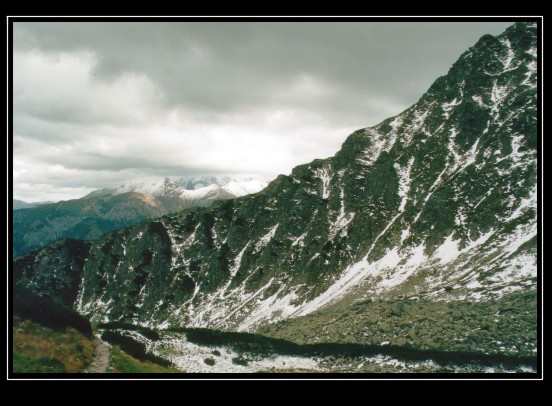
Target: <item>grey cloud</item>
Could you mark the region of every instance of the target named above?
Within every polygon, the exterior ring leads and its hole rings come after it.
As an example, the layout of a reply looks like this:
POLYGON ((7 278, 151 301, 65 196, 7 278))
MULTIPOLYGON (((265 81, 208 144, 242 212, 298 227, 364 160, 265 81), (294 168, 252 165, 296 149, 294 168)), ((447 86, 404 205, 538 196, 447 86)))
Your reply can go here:
POLYGON ((342 96, 361 98, 371 94, 393 94, 398 102, 413 102, 438 75, 444 74, 460 53, 485 33, 502 31, 509 23, 47 23, 17 23, 23 26, 14 39, 16 48, 64 51, 93 50, 99 58, 95 73, 105 80, 110 80, 124 72, 144 72, 167 93, 169 103, 195 109, 221 110, 246 108, 270 99, 271 93, 287 85, 297 76, 303 74, 316 74, 330 82, 339 84, 342 96))
POLYGON ((142 176, 180 176, 191 174, 226 172, 268 173, 289 172, 294 165, 333 154, 350 131, 372 125, 403 110, 416 101, 438 76, 445 74, 455 60, 484 33, 500 34, 510 23, 118 23, 17 23, 14 28, 14 158, 17 162, 15 184, 30 183, 45 167, 57 164, 69 172, 49 173, 43 181, 61 188, 65 185, 89 185, 142 176), (94 183, 92 174, 102 172, 94 183), (73 177, 64 184, 63 177, 73 177))
MULTIPOLYGON (((211 168, 198 168, 188 167, 183 163, 166 164, 162 162, 153 160, 149 162, 142 157, 126 157, 124 156, 110 157, 103 156, 99 154, 82 153, 77 156, 68 155, 63 157, 63 161, 60 165, 66 169, 87 170, 98 170, 100 167, 102 171, 117 172, 131 170, 138 170, 148 174, 160 176, 177 176, 182 173, 193 175, 215 173, 211 168)), ((55 164, 59 163, 59 156, 51 156, 42 161, 46 163, 55 164)))

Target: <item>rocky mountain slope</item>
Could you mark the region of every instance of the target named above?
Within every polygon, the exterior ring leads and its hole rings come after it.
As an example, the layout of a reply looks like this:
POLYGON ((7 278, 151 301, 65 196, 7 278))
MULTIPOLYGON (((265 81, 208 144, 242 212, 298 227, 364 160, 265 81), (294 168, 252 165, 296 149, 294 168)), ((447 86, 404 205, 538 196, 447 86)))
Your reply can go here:
POLYGON ((60 238, 96 239, 107 232, 132 225, 144 220, 155 218, 191 207, 211 205, 214 201, 233 198, 260 191, 266 186, 265 182, 250 179, 243 181, 237 181, 230 178, 204 177, 200 178, 183 178, 173 181, 167 178, 163 180, 122 185, 115 188, 97 190, 82 198, 37 206, 18 207, 28 209, 13 211, 13 255, 17 256, 42 247, 60 238))
MULTIPOLYGON (((351 133, 336 156, 296 167, 289 176, 280 176, 259 194, 215 203, 212 207, 188 210, 108 234, 91 244, 84 263, 75 306, 80 313, 99 321, 124 321, 159 327, 182 325, 244 330, 254 330, 266 324, 322 312, 344 304, 387 303, 402 299, 429 305, 433 303, 465 303, 474 302, 505 303, 502 298, 535 291, 537 282, 537 36, 535 23, 517 23, 497 37, 486 35, 460 57, 445 76, 439 78, 413 107, 377 125, 351 133)), ((68 256, 59 257, 55 266, 49 249, 15 261, 17 274, 35 276, 19 280, 28 285, 40 274, 43 281, 65 278, 71 268, 68 256)))

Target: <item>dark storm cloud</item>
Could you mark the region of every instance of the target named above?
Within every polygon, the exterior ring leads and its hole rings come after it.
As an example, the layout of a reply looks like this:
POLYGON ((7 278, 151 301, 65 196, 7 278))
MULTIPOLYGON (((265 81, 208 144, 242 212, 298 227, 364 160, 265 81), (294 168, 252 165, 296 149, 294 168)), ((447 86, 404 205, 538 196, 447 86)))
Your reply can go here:
POLYGON ((412 102, 421 95, 420 82, 426 87, 439 75, 443 74, 465 48, 483 34, 489 32, 499 33, 508 23, 301 23, 17 23, 14 38, 16 50, 35 49, 54 51, 92 51, 98 55, 98 63, 93 72, 101 80, 111 81, 125 72, 144 73, 165 91, 170 104, 212 110, 241 109, 271 98, 272 93, 303 75, 312 75, 334 85, 334 92, 364 101, 371 94, 390 95, 399 102, 412 102))
POLYGON ((401 111, 416 101, 438 76, 445 74, 459 55, 486 33, 498 34, 511 24, 505 23, 369 23, 14 23, 14 133, 19 139, 14 148, 14 157, 30 175, 33 162, 52 164, 89 170, 123 170, 126 166, 144 169, 140 176, 176 167, 185 175, 195 168, 199 171, 276 174, 289 171, 294 165, 335 152, 349 131, 374 124, 401 111), (71 159, 56 154, 56 148, 63 150, 71 159), (262 154, 281 154, 273 159, 262 154), (40 150, 47 150, 45 159, 40 150))

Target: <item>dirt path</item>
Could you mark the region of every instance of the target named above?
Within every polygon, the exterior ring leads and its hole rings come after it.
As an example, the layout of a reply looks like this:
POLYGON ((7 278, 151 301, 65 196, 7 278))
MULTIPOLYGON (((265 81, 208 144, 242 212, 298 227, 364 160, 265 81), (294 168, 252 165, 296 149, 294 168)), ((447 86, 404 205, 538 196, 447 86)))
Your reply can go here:
POLYGON ((105 373, 109 364, 109 358, 110 350, 108 346, 101 340, 97 337, 95 339, 96 346, 96 350, 95 354, 94 359, 90 365, 86 370, 85 373, 105 373))

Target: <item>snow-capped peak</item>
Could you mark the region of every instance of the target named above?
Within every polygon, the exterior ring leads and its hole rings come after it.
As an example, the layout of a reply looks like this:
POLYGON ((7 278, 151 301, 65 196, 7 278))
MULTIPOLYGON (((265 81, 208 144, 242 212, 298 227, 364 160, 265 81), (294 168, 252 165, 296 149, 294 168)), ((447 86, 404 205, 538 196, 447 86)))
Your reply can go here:
POLYGON ((118 195, 131 192, 160 197, 169 197, 180 198, 186 200, 200 200, 207 199, 214 200, 220 198, 226 199, 235 197, 239 197, 258 192, 266 187, 267 182, 254 179, 238 180, 226 177, 222 178, 210 177, 201 177, 199 178, 180 178, 176 180, 172 180, 169 178, 125 183, 117 187, 108 189, 103 189, 92 193, 93 195, 104 194, 118 195))

